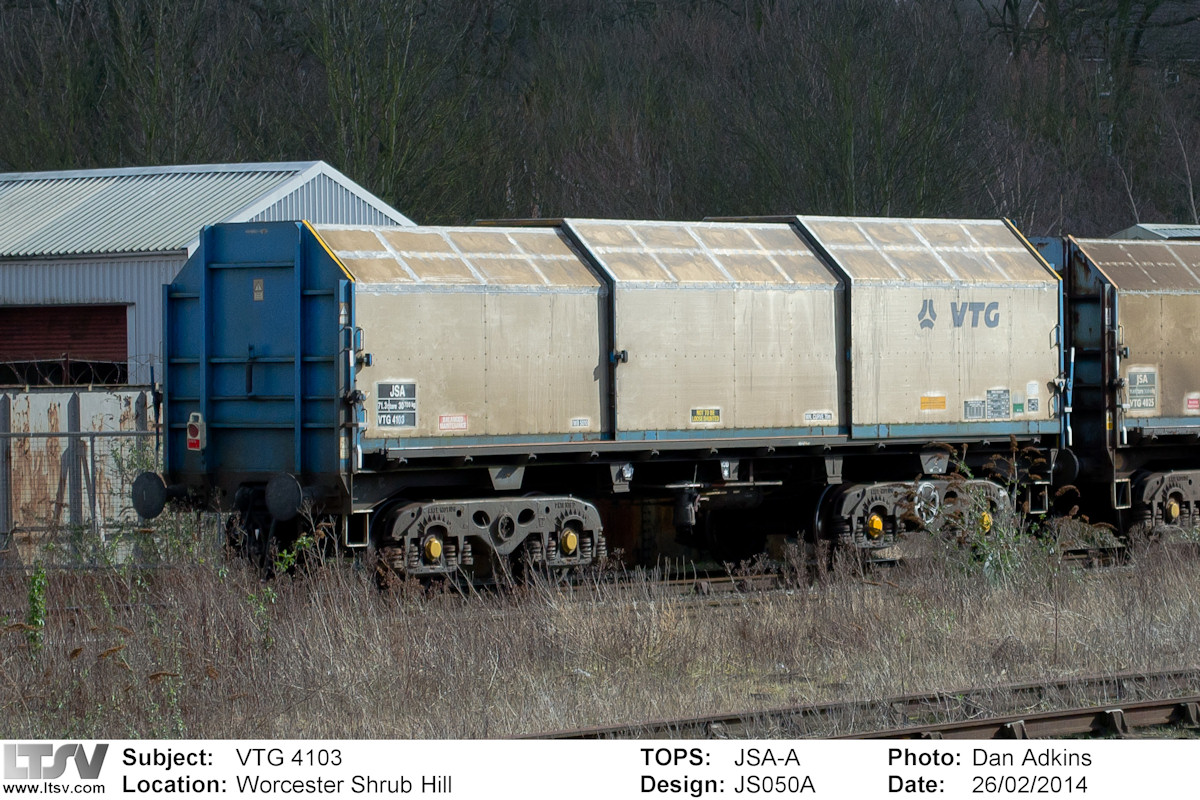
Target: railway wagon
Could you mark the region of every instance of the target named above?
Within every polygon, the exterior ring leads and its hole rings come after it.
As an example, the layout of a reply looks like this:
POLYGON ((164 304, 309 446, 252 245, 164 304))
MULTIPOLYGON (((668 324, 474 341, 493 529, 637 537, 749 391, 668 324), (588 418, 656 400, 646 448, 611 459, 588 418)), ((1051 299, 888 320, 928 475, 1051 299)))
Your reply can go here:
POLYGON ((1200 526, 1200 462, 1195 445, 1200 438, 1200 319, 1200 241, 1148 241, 1070 238, 1052 243, 1064 265, 1069 316, 1068 339, 1074 376, 1073 392, 1065 422, 1065 477, 1077 476, 1083 504, 1095 519, 1111 520, 1120 530, 1186 528, 1200 526))
MULTIPOLYGON (((874 441, 886 451, 903 442, 921 442, 919 473, 914 486, 894 479, 917 468, 902 458, 889 482, 843 486, 828 490, 835 507, 824 510, 844 540, 848 532, 858 546, 866 545, 882 520, 886 534, 898 530, 906 497, 920 523, 930 525, 948 505, 962 504, 973 493, 974 514, 985 516, 1015 499, 1032 512, 1048 509, 1050 480, 1060 428, 1058 396, 1063 388, 1060 280, 1012 226, 1002 221, 801 218, 797 221, 809 239, 848 282, 849 360, 847 399, 851 442, 874 441), (966 481, 952 469, 952 459, 970 467, 966 481), (942 454, 930 442, 950 444, 942 454)), ((860 463, 856 468, 868 474, 878 466, 860 463)))
POLYGON ((1054 459, 1060 430, 1062 305, 1058 277, 1012 227, 1001 221, 792 217, 761 220, 670 222, 571 219, 475 226, 392 229, 283 223, 212 226, 175 282, 165 288, 164 475, 141 475, 134 489, 135 508, 149 519, 171 499, 231 512, 231 532, 245 549, 264 556, 314 526, 334 532, 343 547, 376 547, 383 563, 402 574, 431 575, 470 569, 478 578, 517 563, 563 568, 603 559, 608 544, 599 506, 615 500, 668 505, 680 541, 725 555, 754 553, 769 533, 827 539, 868 552, 887 549, 912 521, 929 524, 973 482, 987 507, 1008 503, 1015 476, 1035 491, 1025 502, 1044 505, 1050 467, 1020 471, 1013 454, 1035 448, 1054 459), (964 465, 974 478, 952 474, 964 465))

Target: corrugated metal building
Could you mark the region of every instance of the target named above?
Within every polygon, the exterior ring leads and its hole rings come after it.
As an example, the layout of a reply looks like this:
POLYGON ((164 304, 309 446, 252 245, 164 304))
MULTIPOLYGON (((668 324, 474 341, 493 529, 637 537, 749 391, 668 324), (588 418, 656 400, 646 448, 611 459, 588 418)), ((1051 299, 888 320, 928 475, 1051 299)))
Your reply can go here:
POLYGON ((302 162, 208 165, 0 174, 0 384, 148 384, 160 372, 162 284, 171 282, 197 243, 201 226, 220 222, 306 220, 314 222, 407 227, 415 223, 324 162, 302 162))
POLYGON ((1142 223, 1115 233, 1109 238, 1118 239, 1142 239, 1161 240, 1184 239, 1200 239, 1200 225, 1153 223, 1142 223))

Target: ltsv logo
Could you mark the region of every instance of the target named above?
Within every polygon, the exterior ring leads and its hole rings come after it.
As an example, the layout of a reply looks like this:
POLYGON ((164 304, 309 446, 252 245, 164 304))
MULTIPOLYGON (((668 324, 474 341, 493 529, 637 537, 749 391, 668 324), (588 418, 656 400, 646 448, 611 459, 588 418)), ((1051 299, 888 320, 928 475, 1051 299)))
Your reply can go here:
POLYGON ((56 779, 62 776, 66 769, 68 761, 73 758, 80 778, 87 780, 98 779, 109 744, 97 744, 89 760, 82 744, 66 744, 56 748, 49 744, 27 744, 4 744, 4 778, 10 780, 56 779))
MULTIPOLYGON (((970 314, 970 327, 978 328, 981 315, 985 326, 991 328, 998 327, 1000 318, 999 305, 996 301, 986 303, 977 301, 957 303, 952 301, 950 305, 952 324, 957 328, 963 327, 970 314)), ((924 299, 918 315, 918 321, 921 329, 933 329, 937 318, 933 299, 924 299)))

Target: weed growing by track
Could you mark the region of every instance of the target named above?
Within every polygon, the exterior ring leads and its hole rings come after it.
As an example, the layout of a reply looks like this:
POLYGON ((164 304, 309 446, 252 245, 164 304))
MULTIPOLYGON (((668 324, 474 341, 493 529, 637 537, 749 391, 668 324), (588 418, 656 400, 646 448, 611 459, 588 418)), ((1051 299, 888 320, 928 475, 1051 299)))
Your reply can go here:
MULTIPOLYGON (((36 647, 24 622, 0 630, 0 735, 7 739, 153 737, 497 737, 583 726, 1020 681, 1119 670, 1152 670, 1200 666, 1200 574, 1193 559, 1161 545, 1148 545, 1134 555, 1135 565, 1099 572, 1062 565, 1052 529, 1038 538, 1016 534, 1006 521, 987 537, 921 534, 906 540, 907 560, 895 568, 865 572, 840 559, 819 574, 795 565, 790 588, 708 606, 635 574, 626 586, 600 580, 570 593, 545 581, 480 596, 401 585, 380 593, 367 562, 303 560, 294 573, 266 583, 241 561, 212 558, 173 561, 154 568, 48 573, 44 589, 45 623, 36 647)), ((13 569, 0 574, 7 621, 33 618, 30 575, 13 569)))

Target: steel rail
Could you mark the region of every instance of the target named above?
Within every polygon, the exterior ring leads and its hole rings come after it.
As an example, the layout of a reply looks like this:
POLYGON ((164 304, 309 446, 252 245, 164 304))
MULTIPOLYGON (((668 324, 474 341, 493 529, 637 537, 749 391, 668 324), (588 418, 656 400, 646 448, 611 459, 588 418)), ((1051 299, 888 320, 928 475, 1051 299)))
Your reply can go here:
POLYGON ((1193 694, 1188 696, 1115 705, 1109 704, 1038 713, 892 729, 830 737, 834 739, 1027 739, 1055 738, 1088 734, 1106 734, 1121 737, 1138 728, 1162 727, 1172 725, 1182 725, 1192 728, 1200 728, 1200 695, 1193 694))
MULTIPOLYGON (((805 705, 610 726, 601 726, 527 735, 519 738, 546 739, 711 738, 736 738, 750 731, 766 731, 772 736, 800 736, 821 719, 880 717, 895 719, 902 725, 921 718, 941 716, 940 725, 967 724, 974 720, 999 719, 990 707, 994 699, 1004 699, 1009 705, 1030 707, 1062 695, 1081 694, 1101 695, 1106 708, 1136 708, 1140 702, 1137 695, 1151 692, 1180 692, 1200 681, 1200 670, 1171 670, 1146 673, 1131 672, 1091 676, 1048 682, 1035 682, 896 696, 891 698, 805 705), (944 718, 953 715, 961 719, 951 722, 944 718)), ((1036 719, 1039 715, 1021 714, 1007 721, 1036 719)))

